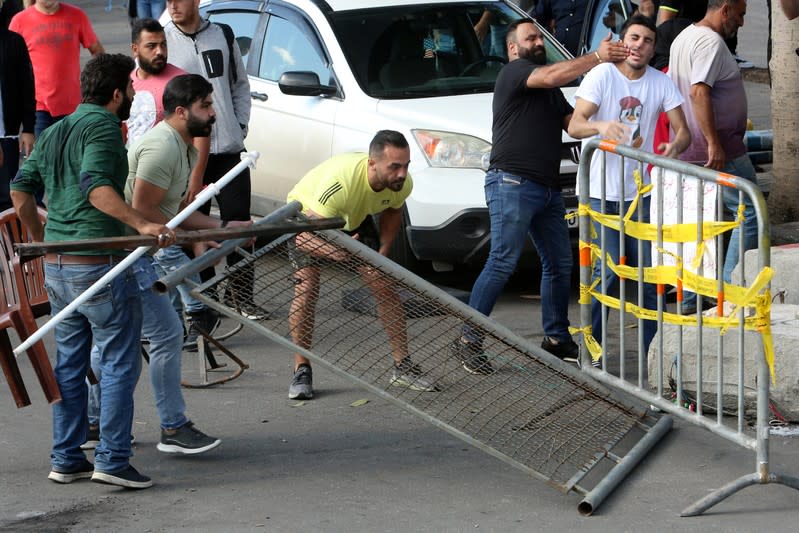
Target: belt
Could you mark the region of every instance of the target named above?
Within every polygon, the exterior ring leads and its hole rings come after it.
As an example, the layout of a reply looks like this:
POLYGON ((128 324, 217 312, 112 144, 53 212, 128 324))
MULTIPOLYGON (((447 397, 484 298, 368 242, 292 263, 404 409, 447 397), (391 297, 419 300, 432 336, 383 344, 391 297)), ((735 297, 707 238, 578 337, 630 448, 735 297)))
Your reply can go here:
POLYGON ((82 265, 88 265, 111 264, 119 262, 122 258, 110 255, 63 255, 51 253, 47 253, 44 258, 45 263, 53 264, 82 265))

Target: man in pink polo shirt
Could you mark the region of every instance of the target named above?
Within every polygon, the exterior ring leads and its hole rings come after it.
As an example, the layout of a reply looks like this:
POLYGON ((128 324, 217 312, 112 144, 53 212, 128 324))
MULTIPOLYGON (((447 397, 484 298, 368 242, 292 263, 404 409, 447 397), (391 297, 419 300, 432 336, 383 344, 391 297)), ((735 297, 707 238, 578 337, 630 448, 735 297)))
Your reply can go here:
POLYGON ((133 23, 131 50, 138 66, 131 74, 132 83, 136 93, 127 126, 127 146, 132 146, 136 140, 163 119, 163 98, 164 88, 171 79, 186 72, 168 62, 167 44, 163 27, 157 20, 150 18, 140 18, 133 23))
POLYGON ((93 56, 104 52, 87 16, 80 8, 55 0, 37 0, 33 5, 15 15, 10 22, 9 29, 23 36, 28 48, 34 71, 36 98, 36 122, 34 132, 37 139, 42 131, 54 122, 73 112, 81 101, 80 84, 80 46, 86 47, 93 56))

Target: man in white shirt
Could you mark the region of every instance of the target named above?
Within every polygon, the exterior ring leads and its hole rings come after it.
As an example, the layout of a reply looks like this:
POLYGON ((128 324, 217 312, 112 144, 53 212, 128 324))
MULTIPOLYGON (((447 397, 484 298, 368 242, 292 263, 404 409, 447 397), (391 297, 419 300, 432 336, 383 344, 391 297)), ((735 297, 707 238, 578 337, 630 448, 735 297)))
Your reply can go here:
MULTIPOLYGON (((650 19, 636 14, 625 23, 620 35, 630 54, 624 62, 600 64, 587 74, 577 91, 575 109, 567 131, 572 137, 584 139, 583 144, 595 136, 616 141, 649 152, 654 152, 653 141, 656 123, 661 112, 666 112, 675 133, 673 140, 660 147, 666 157, 675 157, 687 148, 691 138, 681 106, 683 99, 674 83, 667 76, 648 65, 654 54, 656 30, 650 19)), ((619 179, 621 159, 617 156, 607 155, 605 170, 605 214, 624 215, 638 194, 634 176, 638 161, 625 159, 624 180, 619 179)), ((596 151, 591 162, 590 201, 592 210, 601 211, 602 190, 601 153, 596 151)), ((651 266, 651 252, 648 244, 643 247, 643 255, 638 258, 638 240, 625 236, 626 265, 651 266)), ((597 241, 612 258, 615 263, 619 263, 619 235, 617 231, 604 228, 605 243, 600 242, 599 224, 595 222, 597 241)), ((595 298, 592 302, 592 334, 598 340, 602 337, 601 305, 595 298)), ((643 307, 654 310, 657 304, 656 287, 645 283, 643 307)), ((658 328, 654 321, 645 321, 643 328, 644 350, 646 351, 658 328)), ((641 198, 642 222, 649 222, 650 199, 648 194, 641 198)), ((606 287, 610 290, 619 279, 608 268, 606 272, 606 287)), ((601 276, 601 266, 597 261, 594 278, 601 276)), ((647 173, 641 177, 645 185, 650 181, 647 173)), ((639 220, 636 212, 631 219, 639 220)))

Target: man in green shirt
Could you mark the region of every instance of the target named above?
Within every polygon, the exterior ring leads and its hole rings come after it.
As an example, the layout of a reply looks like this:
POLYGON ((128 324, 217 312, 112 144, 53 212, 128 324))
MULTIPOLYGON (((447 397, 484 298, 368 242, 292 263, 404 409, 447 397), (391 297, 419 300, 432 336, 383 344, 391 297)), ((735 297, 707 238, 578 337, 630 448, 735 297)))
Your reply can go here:
MULTIPOLYGON (((129 225, 139 233, 157 237, 160 246, 174 244, 174 232, 162 224, 151 222, 123 201, 122 191, 127 174, 127 161, 119 122, 127 118, 134 93, 129 76, 134 64, 128 56, 99 54, 87 63, 80 77, 82 100, 76 111, 44 132, 11 187, 12 200, 19 216, 36 241, 56 241, 121 236, 129 225), (50 207, 45 228, 38 219, 34 194, 43 188, 50 207)), ((139 474, 129 461, 131 455, 130 434, 133 416, 133 392, 141 370, 140 337, 142 318, 139 294, 132 267, 112 280, 92 298, 55 326, 57 357, 55 372, 63 400, 53 405, 53 441, 49 479, 61 484, 89 478, 97 482, 139 489, 153 485, 149 477, 139 474), (101 349, 101 385, 100 442, 95 451, 95 464, 89 463, 80 447, 87 437, 87 386, 85 381, 93 342, 101 349)), ((66 255, 50 254, 45 255, 45 281, 53 314, 59 312, 111 269, 125 252, 117 250, 95 250, 66 255)))
MULTIPOLYGON (((380 214, 379 253, 387 256, 401 225, 403 206, 412 189, 412 181, 408 171, 410 152, 407 141, 400 132, 381 129, 370 143, 369 154, 354 153, 335 156, 309 171, 288 194, 288 202, 296 200, 303 204, 304 214, 310 217, 342 217, 345 221, 344 230, 363 240, 362 225, 369 215, 380 214)), ((311 349, 315 308, 320 280, 320 267, 313 257, 336 261, 347 260, 346 252, 329 246, 312 233, 301 233, 294 239, 295 293, 289 316, 292 340, 299 347, 311 349)), ((425 379, 419 365, 412 362, 408 352, 406 327, 401 303, 395 290, 383 278, 377 277, 367 267, 359 267, 359 273, 370 287, 377 302, 377 313, 388 335, 394 361, 391 385, 422 391, 436 391, 435 385, 425 379)), ((294 374, 289 390, 289 399, 309 399, 313 397, 312 372, 309 360, 297 352, 295 356, 294 374)))

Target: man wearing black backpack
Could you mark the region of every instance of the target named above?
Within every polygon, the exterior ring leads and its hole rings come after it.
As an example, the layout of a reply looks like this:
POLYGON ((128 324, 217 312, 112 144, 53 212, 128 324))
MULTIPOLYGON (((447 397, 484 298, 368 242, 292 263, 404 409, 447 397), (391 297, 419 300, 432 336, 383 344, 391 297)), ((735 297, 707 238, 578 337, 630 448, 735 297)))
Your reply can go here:
MULTIPOLYGON (((195 144, 201 154, 190 178, 187 200, 191 202, 204 185, 215 182, 239 162, 247 131, 251 105, 250 88, 240 50, 229 27, 204 20, 199 11, 199 0, 167 0, 167 7, 171 20, 165 26, 170 62, 188 73, 203 75, 212 85, 216 120, 210 138, 195 144)), ((216 196, 221 220, 250 220, 250 204, 251 186, 249 169, 245 169, 216 196)), ((225 303, 238 311, 246 318, 262 319, 265 313, 252 302, 252 277, 250 282, 225 295, 225 303)), ((241 258, 235 253, 228 256, 228 264, 232 265, 241 258)), ((206 280, 213 276, 213 268, 201 273, 201 277, 206 280)), ((199 210, 206 214, 210 213, 210 202, 199 210)))

